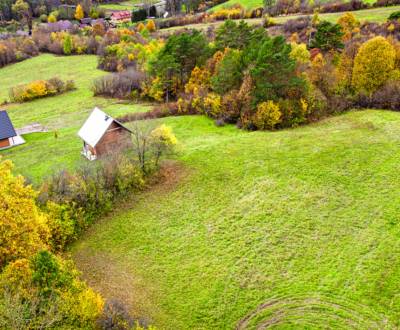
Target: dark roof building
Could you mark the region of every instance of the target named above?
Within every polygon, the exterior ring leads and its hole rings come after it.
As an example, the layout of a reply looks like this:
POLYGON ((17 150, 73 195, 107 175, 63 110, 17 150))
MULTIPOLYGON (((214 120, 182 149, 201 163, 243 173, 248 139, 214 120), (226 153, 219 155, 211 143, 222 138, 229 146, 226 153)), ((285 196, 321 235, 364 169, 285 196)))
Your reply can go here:
POLYGON ((8 148, 25 143, 25 142, 22 137, 17 134, 7 112, 3 110, 2 112, 0 109, 0 149, 8 148))

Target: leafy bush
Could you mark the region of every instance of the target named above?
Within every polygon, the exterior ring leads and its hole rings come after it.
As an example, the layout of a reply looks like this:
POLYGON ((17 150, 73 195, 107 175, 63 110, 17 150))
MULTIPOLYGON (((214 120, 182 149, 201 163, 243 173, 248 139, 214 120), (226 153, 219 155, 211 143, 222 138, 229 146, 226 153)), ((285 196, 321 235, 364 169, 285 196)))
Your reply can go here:
POLYGON ((11 102, 20 102, 18 103, 27 102, 39 98, 56 95, 62 93, 75 89, 75 86, 73 81, 64 82, 58 78, 55 77, 46 81, 42 80, 34 81, 25 85, 21 85, 11 88, 9 92, 11 102))
MULTIPOLYGON (((116 155, 104 159, 98 164, 88 164, 73 173, 64 170, 57 173, 47 180, 41 191, 40 198, 41 203, 46 206, 48 201, 68 206, 67 210, 69 218, 73 219, 75 234, 86 228, 96 217, 110 210, 113 201, 117 196, 122 198, 133 191, 141 188, 145 182, 143 176, 137 165, 137 162, 121 155, 116 155)), ((67 238, 67 242, 72 236, 67 238)))
POLYGON ((146 29, 150 32, 155 32, 156 30, 156 26, 154 22, 155 21, 151 19, 149 20, 148 21, 146 25, 146 29))
POLYGON ((46 215, 38 209, 35 203, 36 193, 30 186, 25 186, 24 179, 20 176, 16 177, 12 175, 12 163, 9 161, 4 161, 0 163, 0 264, 0 269, 10 262, 19 258, 33 255, 36 251, 46 247, 49 231, 46 224, 47 220, 46 215))
POLYGON ((389 17, 388 16, 388 20, 398 20, 400 17, 400 11, 396 11, 392 13, 391 13, 389 17))
POLYGON ((150 61, 150 73, 159 78, 162 86, 167 95, 170 94, 176 96, 178 91, 182 89, 189 79, 191 73, 195 66, 200 66, 204 64, 210 54, 210 50, 207 40, 203 34, 196 30, 189 32, 185 32, 178 35, 173 35, 170 37, 154 59, 150 61))
POLYGON ((75 15, 74 14, 75 19, 80 20, 84 18, 84 12, 81 4, 78 4, 76 8, 75 15))
POLYGON ((391 72, 395 67, 396 53, 394 48, 384 37, 375 37, 362 44, 355 58, 352 79, 352 84, 356 91, 360 93, 364 93, 370 95, 374 92, 387 81, 391 72))
POLYGON ((87 329, 94 328, 95 324, 103 309, 104 303, 101 297, 83 283, 79 278, 79 274, 70 262, 65 262, 44 249, 28 259, 23 258, 9 264, 0 276, 0 323, 1 329, 32 329, 47 328, 49 324, 54 328, 74 328, 87 329))
POLYGON ((334 49, 340 49, 344 47, 342 40, 343 34, 342 27, 338 24, 333 24, 327 21, 323 21, 317 25, 317 30, 311 43, 311 48, 318 48, 322 50, 326 51, 334 49))
POLYGON ((23 37, 15 37, 17 38, 12 38, 5 40, 0 40, 0 68, 4 66, 15 62, 24 60, 39 54, 39 50, 37 46, 33 40, 29 38, 23 37))
POLYGON ((254 118, 254 123, 257 128, 262 130, 269 129, 274 129, 281 121, 282 114, 280 111, 279 105, 272 101, 263 102, 258 104, 256 112, 254 118))
POLYGON ((96 79, 93 84, 92 89, 95 96, 101 95, 104 96, 118 98, 133 98, 139 96, 142 92, 142 86, 145 80, 145 74, 141 72, 130 69, 129 70, 104 76, 96 79))
POLYGON ((140 124, 136 122, 132 130, 133 134, 133 149, 141 170, 143 174, 149 174, 158 168, 160 158, 165 155, 173 152, 177 142, 177 140, 170 128, 164 125, 154 128, 146 123, 140 124))
POLYGON ((240 51, 235 49, 227 49, 224 54, 223 58, 217 65, 215 69, 215 73, 211 79, 211 85, 213 90, 222 95, 233 89, 239 89, 243 76, 243 70, 242 55, 240 51))
POLYGON ((73 49, 72 39, 70 35, 68 35, 64 38, 63 45, 63 51, 65 55, 70 55, 72 53, 73 49))

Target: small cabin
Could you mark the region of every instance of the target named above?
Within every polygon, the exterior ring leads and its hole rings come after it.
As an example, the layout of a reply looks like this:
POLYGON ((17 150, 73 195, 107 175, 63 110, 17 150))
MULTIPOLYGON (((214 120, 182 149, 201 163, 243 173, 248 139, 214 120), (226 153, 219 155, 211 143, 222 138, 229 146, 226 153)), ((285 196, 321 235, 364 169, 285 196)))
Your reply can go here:
POLYGON ((3 110, 2 112, 0 109, 0 150, 3 149, 10 148, 14 146, 20 145, 25 143, 25 140, 19 135, 17 133, 9 117, 7 112, 3 110))
POLYGON ((111 16, 110 17, 111 21, 116 23, 129 22, 131 21, 132 14, 130 11, 124 10, 122 11, 118 11, 112 12, 111 16))
POLYGON ((100 157, 121 151, 132 146, 131 134, 132 132, 122 124, 96 107, 90 115, 78 133, 78 135, 83 141, 83 148, 81 153, 88 159, 92 161, 100 157))

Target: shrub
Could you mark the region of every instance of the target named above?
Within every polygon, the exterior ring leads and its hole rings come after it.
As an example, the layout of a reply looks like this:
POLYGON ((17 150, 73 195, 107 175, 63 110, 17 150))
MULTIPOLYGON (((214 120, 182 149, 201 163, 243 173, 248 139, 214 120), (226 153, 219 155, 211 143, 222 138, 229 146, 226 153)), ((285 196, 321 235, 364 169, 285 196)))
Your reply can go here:
POLYGON ((63 43, 63 51, 65 55, 70 55, 72 53, 73 49, 73 45, 71 36, 69 34, 65 36, 63 43))
POLYGON ((40 14, 40 20, 43 24, 44 23, 48 22, 48 16, 46 14, 42 14, 41 16, 40 14))
POLYGON ((162 156, 172 152, 177 142, 177 140, 171 129, 164 125, 154 128, 146 124, 147 123, 141 124, 135 123, 135 124, 132 130, 134 147, 133 148, 135 154, 141 170, 143 174, 148 174, 158 168, 159 161, 162 156))
POLYGON ((305 44, 301 44, 293 43, 291 45, 292 50, 291 48, 290 57, 295 60, 296 60, 297 63, 301 64, 305 64, 310 63, 310 53, 307 49, 306 45, 305 44))
MULTIPOLYGON (((48 207, 48 201, 54 202, 60 204, 62 209, 67 205, 65 216, 74 221, 74 235, 67 235, 66 240, 70 240, 82 230, 86 228, 92 222, 94 218, 110 210, 113 200, 117 197, 122 198, 143 187, 144 179, 136 160, 130 159, 123 155, 110 155, 96 164, 87 164, 73 173, 64 170, 55 174, 46 181, 41 190, 40 201, 45 207, 48 207)), ((55 223, 56 228, 60 228, 59 224, 55 223)), ((58 212, 64 210, 56 210, 58 212)), ((59 240, 55 240, 56 244, 59 240)))
POLYGON ((317 30, 311 43, 311 48, 318 48, 325 51, 336 49, 340 49, 344 47, 342 40, 343 34, 342 27, 338 24, 333 24, 327 21, 323 21, 317 25, 317 30))
POLYGON ((48 19, 48 23, 53 23, 57 22, 57 17, 52 13, 48 16, 47 21, 48 19))
POLYGON ((145 26, 141 21, 139 24, 137 24, 136 28, 138 32, 142 32, 146 27, 145 26))
POLYGON ((388 16, 388 20, 398 20, 400 17, 400 11, 396 11, 392 13, 391 13, 389 17, 388 16))
POLYGON ((74 14, 75 19, 80 20, 84 18, 84 12, 82 7, 81 4, 78 4, 76 8, 75 15, 74 14))
POLYGON ((243 76, 242 54, 239 50, 231 49, 227 49, 224 54, 223 58, 217 65, 215 69, 215 73, 211 80, 211 85, 213 90, 219 94, 222 95, 233 89, 239 89, 243 76))
POLYGON ((213 93, 209 93, 205 98, 204 101, 204 105, 205 113, 209 116, 213 118, 216 118, 221 116, 221 97, 217 94, 213 93))
POLYGON ((167 95, 172 92, 175 97, 178 90, 182 90, 184 86, 187 82, 193 69, 197 66, 202 66, 210 54, 210 50, 207 39, 205 37, 201 32, 194 30, 189 33, 185 32, 178 35, 172 35, 167 41, 155 58, 150 61, 150 73, 159 78, 161 84, 167 95))
POLYGON ((66 244, 71 242, 77 238, 77 231, 76 224, 82 222, 82 215, 79 211, 72 208, 68 205, 57 204, 51 201, 48 201, 43 209, 48 216, 48 220, 47 224, 49 228, 50 232, 49 244, 53 251, 61 251, 65 248, 66 244))
POLYGON ((94 82, 92 88, 94 95, 97 96, 99 95, 117 98, 130 98, 133 91, 137 91, 139 95, 142 91, 142 86, 145 80, 145 75, 141 72, 131 69, 119 73, 115 73, 98 78, 94 82))
POLYGON ((281 121, 282 114, 280 110, 279 105, 270 100, 270 101, 260 103, 257 107, 257 110, 254 116, 254 123, 257 128, 261 130, 270 129, 274 129, 281 121))
POLYGON ((73 81, 64 82, 58 78, 52 78, 46 81, 42 80, 34 81, 25 85, 21 85, 11 88, 9 93, 10 95, 10 100, 13 102, 18 102, 20 103, 30 101, 35 99, 54 95, 66 92, 75 89, 75 86, 73 81))
POLYGON ((384 37, 375 37, 362 44, 355 58, 352 79, 352 84, 356 91, 360 93, 364 93, 370 95, 374 92, 388 80, 391 71, 394 69, 396 57, 396 53, 394 48, 384 37))
POLYGON ((146 25, 146 29, 150 32, 155 32, 156 30, 156 26, 154 22, 155 21, 150 19, 147 23, 146 25))
POLYGON ((49 231, 46 224, 47 219, 44 213, 39 210, 35 203, 37 195, 31 186, 25 186, 24 180, 21 176, 15 177, 12 173, 13 164, 9 161, 4 161, 0 163, 0 265, 0 269, 10 262, 19 258, 30 256, 46 246, 49 235, 49 231))
POLYGON ((400 80, 393 80, 395 81, 388 80, 385 84, 378 88, 371 96, 361 95, 360 96, 358 101, 358 105, 362 107, 374 108, 394 110, 399 111, 400 109, 400 80))
POLYGON ((346 13, 340 17, 337 22, 342 28, 343 34, 344 32, 343 40, 350 40, 355 32, 359 31, 358 27, 359 27, 360 23, 356 20, 355 16, 351 13, 346 13))
POLYGON ((43 328, 50 324, 54 328, 70 328, 91 329, 95 327, 95 322, 100 315, 104 305, 103 299, 84 284, 79 278, 79 274, 70 262, 65 262, 44 249, 28 259, 20 259, 8 265, 0 277, 0 303, 2 307, 0 311, 0 327, 6 329, 10 328, 17 329, 26 329, 43 328))
POLYGON ((311 18, 308 16, 304 17, 300 17, 296 19, 291 19, 289 20, 284 23, 283 28, 286 33, 292 34, 296 32, 298 33, 310 27, 311 25, 311 18))
POLYGON ((250 67, 249 72, 254 85, 252 92, 253 100, 253 106, 264 101, 273 100, 277 101, 280 98, 291 98, 295 99, 299 98, 303 95, 305 88, 305 82, 303 78, 297 75, 296 68, 296 61, 290 57, 291 50, 291 46, 287 44, 284 38, 280 36, 273 38, 266 38, 262 41, 259 41, 257 45, 253 45, 246 55, 246 63, 250 67))

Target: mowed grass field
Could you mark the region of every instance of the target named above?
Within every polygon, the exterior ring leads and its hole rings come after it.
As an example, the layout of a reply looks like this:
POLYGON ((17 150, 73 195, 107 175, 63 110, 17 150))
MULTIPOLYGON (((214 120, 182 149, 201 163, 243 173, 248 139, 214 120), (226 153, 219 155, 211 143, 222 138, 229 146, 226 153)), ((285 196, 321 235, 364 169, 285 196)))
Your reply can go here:
POLYGON ((111 115, 116 116, 129 112, 145 110, 149 107, 132 104, 121 104, 119 100, 94 97, 90 88, 94 79, 108 73, 97 69, 97 57, 88 55, 67 57, 46 54, 0 69, 0 102, 8 99, 9 89, 14 86, 41 79, 48 79, 56 76, 64 80, 74 80, 77 88, 76 90, 60 95, 20 104, 9 104, 0 108, 7 110, 15 127, 19 128, 32 123, 39 123, 45 126, 49 131, 48 133, 34 133, 23 136, 27 143, 17 147, 0 151, 0 157, 11 159, 15 163, 16 171, 22 174, 35 183, 39 183, 45 177, 57 170, 65 168, 69 169, 79 165, 79 163, 85 161, 80 154, 82 142, 77 135, 79 129, 95 106, 99 107, 111 115))
POLYGON ((200 116, 167 118, 160 121, 172 127, 180 142, 180 150, 164 181, 126 203, 115 205, 114 212, 94 225, 83 238, 71 248, 71 253, 88 282, 107 297, 122 300, 134 313, 163 329, 397 329, 400 325, 400 179, 400 113, 374 110, 349 113, 305 127, 273 132, 244 132, 232 126, 216 127, 212 121, 200 116))
POLYGON ((125 1, 117 3, 102 4, 101 3, 100 8, 111 11, 126 10, 132 11, 134 8, 136 4, 140 3, 140 1, 138 0, 132 0, 128 1, 125 1))
MULTIPOLYGON (((212 12, 213 11, 217 9, 230 7, 234 5, 239 4, 245 8, 248 9, 263 7, 263 0, 227 0, 229 1, 225 2, 211 8, 212 12)), ((363 2, 365 3, 372 4, 376 2, 376 0, 364 0, 363 2)), ((323 3, 328 2, 327 0, 324 0, 320 2, 323 3)))
MULTIPOLYGON (((386 21, 390 14, 396 11, 400 11, 400 6, 392 6, 390 7, 384 7, 354 11, 350 12, 361 22, 367 21, 371 22, 382 23, 386 21)), ((198 29, 202 30, 206 29, 211 26, 217 27, 225 22, 223 21, 216 21, 216 22, 196 24, 175 27, 163 29, 162 31, 171 31, 183 29, 198 29)), ((336 23, 339 18, 345 13, 339 12, 337 13, 331 13, 319 14, 320 19, 328 21, 332 23, 336 23)), ((280 16, 272 18, 276 24, 282 24, 289 20, 307 16, 308 15, 289 15, 285 16, 280 16)), ((261 25, 263 21, 260 17, 255 19, 244 19, 244 21, 251 25, 261 25)))

